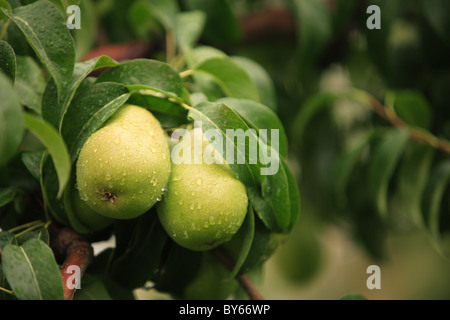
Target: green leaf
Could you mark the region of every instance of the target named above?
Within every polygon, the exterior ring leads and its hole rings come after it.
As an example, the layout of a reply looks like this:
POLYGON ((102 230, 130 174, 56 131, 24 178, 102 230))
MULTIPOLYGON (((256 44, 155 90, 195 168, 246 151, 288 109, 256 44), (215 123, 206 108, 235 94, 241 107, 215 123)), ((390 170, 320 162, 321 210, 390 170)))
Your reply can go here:
POLYGON ((44 144, 52 158, 58 176, 59 188, 57 198, 61 197, 65 187, 70 177, 71 165, 70 157, 65 143, 56 130, 48 123, 28 113, 24 113, 25 125, 28 130, 29 130, 44 144))
POLYGON ((238 275, 241 268, 246 260, 252 246, 255 229, 255 219, 253 209, 251 205, 250 205, 243 224, 239 230, 239 234, 240 238, 239 237, 240 250, 235 262, 235 265, 229 277, 232 279, 238 275))
POLYGON ((179 97, 182 95, 182 82, 178 73, 168 64, 157 60, 145 59, 136 59, 122 63, 115 67, 109 69, 102 73, 97 79, 97 83, 104 82, 117 82, 126 85, 142 85, 173 94, 179 97))
POLYGON ((17 191, 15 188, 9 187, 10 188, 0 189, 0 208, 13 201, 17 192, 17 191))
POLYGON ((288 153, 288 139, 283 124, 276 113, 264 105, 254 101, 243 99, 231 98, 227 97, 218 100, 217 102, 221 102, 226 104, 238 113, 246 122, 249 126, 256 129, 266 144, 268 139, 270 144, 284 157, 286 157, 288 153), (259 129, 272 130, 278 130, 278 138, 277 145, 272 144, 269 136, 259 129))
POLYGON ((239 21, 229 1, 227 0, 218 0, 214 1, 206 0, 183 0, 189 10, 200 10, 204 11, 207 18, 206 24, 204 29, 203 36, 210 42, 216 44, 233 42, 239 40, 242 36, 242 32, 239 21))
POLYGON ((393 108, 397 115, 405 121, 408 125, 420 127, 427 129, 429 129, 431 125, 432 109, 428 102, 425 98, 422 93, 413 91, 400 91, 398 92, 394 92, 392 93, 394 101, 393 108))
POLYGON ((79 152, 87 139, 96 131, 100 128, 103 123, 119 108, 126 102, 129 97, 129 93, 123 85, 116 83, 103 82, 105 83, 97 83, 79 90, 69 106, 62 125, 61 133, 66 143, 71 155, 72 162, 74 162, 78 156, 79 152))
POLYGON ((41 180, 40 182, 45 206, 49 208, 50 212, 55 219, 62 224, 69 225, 69 221, 66 210, 64 206, 63 198, 58 196, 59 185, 58 176, 53 163, 47 153, 46 151, 42 159, 40 172, 41 180))
POLYGON ((173 0, 152 0, 150 1, 146 1, 149 10, 153 17, 159 21, 162 25, 166 31, 170 31, 174 29, 176 15, 179 10, 177 1, 173 0))
POLYGON ((134 289, 138 287, 142 287, 145 283, 153 278, 158 271, 167 239, 167 234, 160 224, 155 212, 151 211, 130 222, 134 224, 131 235, 126 233, 126 239, 120 238, 127 246, 126 250, 119 256, 115 257, 111 265, 111 273, 113 278, 121 285, 129 289, 134 289))
POLYGON ((36 178, 39 182, 40 178, 40 172, 41 162, 44 156, 45 151, 41 150, 36 151, 24 152, 21 154, 22 162, 23 162, 25 166, 34 178, 36 178))
POLYGON ((59 99, 54 81, 49 81, 44 93, 42 103, 42 114, 45 119, 61 132, 62 123, 65 115, 77 90, 83 81, 91 72, 100 68, 116 66, 118 63, 112 59, 106 56, 101 56, 82 62, 76 62, 71 80, 71 81, 59 99))
MULTIPOLYGON (((0 8, 3 8, 9 12, 12 12, 11 5, 5 0, 0 0, 0 8)), ((8 18, 0 9, 0 20, 3 20, 8 18)))
POLYGON ((395 193, 396 197, 396 209, 403 223, 408 222, 417 227, 423 227, 425 224, 423 220, 423 216, 421 207, 422 197, 429 178, 433 158, 435 154, 435 149, 426 145, 412 144, 411 148, 407 149, 399 167, 398 174, 397 188, 395 193))
POLYGON ((0 72, 2 72, 8 76, 13 82, 15 81, 16 69, 17 69, 15 52, 14 51, 12 47, 6 41, 0 40, 0 72))
POLYGON ((284 168, 286 176, 289 197, 290 211, 290 220, 287 226, 287 230, 289 233, 297 222, 300 212, 301 207, 300 206, 301 198, 297 181, 286 161, 282 158, 282 164, 284 168))
POLYGON ((25 6, 18 7, 12 14, 3 9, 3 11, 21 30, 29 43, 54 80, 59 93, 61 93, 70 80, 73 71, 75 60, 75 50, 73 40, 63 18, 55 7, 51 2, 45 0, 41 0, 25 6), (40 13, 38 16, 36 12, 40 13))
POLYGON ((232 59, 240 65, 249 75, 258 88, 258 92, 260 97, 261 103, 267 106, 274 111, 277 111, 277 106, 275 86, 270 76, 266 70, 259 64, 252 60, 248 58, 240 56, 233 56, 232 59))
POLYGON ((303 66, 308 63, 314 63, 319 56, 332 35, 331 19, 327 8, 325 2, 313 0, 293 0, 297 24, 299 40, 300 59, 303 66))
POLYGON ((191 11, 178 13, 175 20, 175 36, 179 47, 184 51, 183 48, 190 47, 194 47, 201 35, 204 29, 206 18, 204 12, 197 10, 191 11))
POLYGON ((322 109, 328 106, 333 102, 339 97, 338 95, 333 93, 326 92, 324 93, 319 93, 312 96, 305 101, 299 111, 295 117, 292 127, 292 131, 291 135, 294 139, 293 143, 300 143, 304 135, 307 126, 315 115, 319 113, 322 109))
POLYGON ((2 257, 2 262, 3 270, 7 279, 17 298, 21 300, 64 300, 62 277, 59 269, 52 251, 49 246, 42 241, 37 239, 30 239, 21 246, 10 244, 5 247, 2 257))
POLYGON ((22 140, 24 130, 23 117, 23 113, 18 98, 13 90, 12 84, 9 78, 7 78, 4 74, 0 72, 0 135, 0 167, 8 163, 8 162, 16 153, 22 140))
POLYGON ((387 197, 388 186, 397 164, 410 138, 410 130, 406 128, 401 130, 393 129, 387 133, 375 150, 370 164, 369 173, 369 185, 371 194, 378 211, 382 217, 387 217, 388 212, 387 197))
POLYGON ((194 67, 194 72, 203 72, 212 76, 216 82, 224 92, 226 96, 247 99, 256 101, 260 101, 258 89, 255 83, 245 70, 236 62, 230 58, 225 56, 226 57, 215 57, 204 60, 194 67))
POLYGON ((41 102, 43 93, 46 85, 42 71, 39 65, 29 56, 17 56, 17 66, 16 79, 14 84, 14 88, 18 95, 21 104, 33 110, 39 115, 41 112, 41 102))
POLYGON ((339 205, 345 206, 348 200, 347 197, 347 188, 349 180, 356 165, 361 159, 363 153, 367 151, 369 147, 371 141, 374 139, 375 135, 373 131, 368 131, 360 138, 354 143, 357 145, 348 148, 341 153, 336 163, 334 170, 334 194, 336 195, 336 199, 339 205))
POLYGON ((423 195, 422 206, 425 221, 427 224, 436 244, 439 245, 441 238, 441 221, 443 213, 447 214, 443 207, 444 193, 450 182, 450 161, 444 161, 439 164, 432 172, 423 195))

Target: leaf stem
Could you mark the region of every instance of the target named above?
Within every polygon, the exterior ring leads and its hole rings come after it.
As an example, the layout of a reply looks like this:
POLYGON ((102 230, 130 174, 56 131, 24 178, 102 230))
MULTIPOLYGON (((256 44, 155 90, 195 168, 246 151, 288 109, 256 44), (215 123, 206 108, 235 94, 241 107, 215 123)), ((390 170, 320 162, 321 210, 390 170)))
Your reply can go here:
POLYGON ((35 229, 37 229, 44 226, 45 224, 46 223, 42 222, 38 224, 37 224, 26 229, 15 235, 17 237, 18 237, 26 233, 35 229))
POLYGON ((179 74, 181 78, 184 78, 193 74, 194 74, 194 70, 190 69, 188 70, 186 70, 182 72, 179 74))
POLYGON ((11 295, 15 295, 13 291, 0 286, 0 291, 2 291, 11 295))
POLYGON ((0 34, 0 40, 2 40, 10 23, 11 19, 8 19, 3 26, 0 34))
POLYGON ((13 233, 22 229, 27 228, 36 224, 42 223, 42 221, 40 220, 35 220, 22 225, 17 226, 8 230, 8 232, 9 232, 13 233))

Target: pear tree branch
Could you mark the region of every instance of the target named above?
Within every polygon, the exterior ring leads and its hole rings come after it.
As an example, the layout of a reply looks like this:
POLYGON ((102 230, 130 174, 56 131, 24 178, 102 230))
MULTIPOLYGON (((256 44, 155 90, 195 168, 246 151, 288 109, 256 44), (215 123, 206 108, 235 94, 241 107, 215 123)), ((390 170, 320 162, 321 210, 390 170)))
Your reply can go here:
MULTIPOLYGON (((241 287, 246 293, 251 300, 264 300, 264 298, 251 280, 245 273, 236 277, 236 279, 239 283, 241 287)), ((235 263, 231 257, 220 247, 216 247, 210 251, 212 255, 214 255, 225 267, 231 271, 234 267, 235 263)))

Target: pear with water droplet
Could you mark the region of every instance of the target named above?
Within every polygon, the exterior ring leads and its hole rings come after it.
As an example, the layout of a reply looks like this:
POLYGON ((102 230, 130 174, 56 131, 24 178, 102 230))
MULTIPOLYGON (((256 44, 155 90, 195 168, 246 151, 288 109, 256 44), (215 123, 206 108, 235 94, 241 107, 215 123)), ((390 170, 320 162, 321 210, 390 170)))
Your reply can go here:
POLYGON ((130 219, 141 215, 146 212, 157 202, 168 182, 171 168, 169 147, 167 141, 166 135, 157 119, 147 110, 141 107, 132 105, 124 105, 110 118, 104 126, 90 136, 80 151, 76 169, 77 181, 80 197, 93 210, 107 217, 117 219, 130 219))
POLYGON ((211 249, 231 239, 237 232, 242 224, 247 212, 248 200, 245 187, 242 182, 238 180, 229 166, 223 160, 223 164, 216 163, 220 158, 203 135, 201 129, 193 129, 172 149, 172 170, 167 191, 162 200, 156 207, 161 224, 172 239, 181 246, 196 251, 203 251, 211 249), (199 164, 193 163, 196 155, 201 157, 204 153, 212 154, 211 158, 217 159, 212 162, 203 161, 199 164), (185 151, 191 154, 185 158, 189 161, 180 162, 175 159, 185 151), (194 147, 196 138, 199 143, 199 148, 194 147))

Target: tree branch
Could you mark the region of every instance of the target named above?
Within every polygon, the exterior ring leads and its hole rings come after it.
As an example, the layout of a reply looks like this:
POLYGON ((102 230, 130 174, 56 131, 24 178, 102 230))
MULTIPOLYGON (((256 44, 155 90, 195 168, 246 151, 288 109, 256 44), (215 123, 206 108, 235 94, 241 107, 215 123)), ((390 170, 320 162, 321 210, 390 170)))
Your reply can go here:
MULTIPOLYGON (((239 283, 242 288, 246 293, 251 300, 264 300, 264 298, 250 279, 247 274, 243 274, 236 277, 236 279, 239 283)), ((210 251, 223 265, 231 271, 234 269, 235 262, 233 260, 222 248, 216 247, 210 251)))
POLYGON ((93 248, 87 239, 73 230, 72 228, 66 227, 60 228, 52 224, 52 228, 51 230, 53 234, 51 244, 56 255, 64 256, 64 261, 61 267, 61 272, 64 290, 64 300, 72 300, 76 289, 71 284, 69 287, 69 278, 73 275, 72 271, 68 271, 68 268, 72 268, 74 266, 78 267, 80 271, 80 278, 82 277, 89 264, 93 261, 93 248))
MULTIPOLYGON (((387 108, 376 99, 372 96, 364 91, 357 89, 353 89, 353 97, 367 105, 382 118, 384 119, 394 126, 398 128, 402 128, 408 126, 395 112, 387 108)), ((444 152, 450 155, 450 142, 442 139, 438 138, 429 132, 415 128, 411 128, 410 139, 420 143, 425 144, 444 152)))

